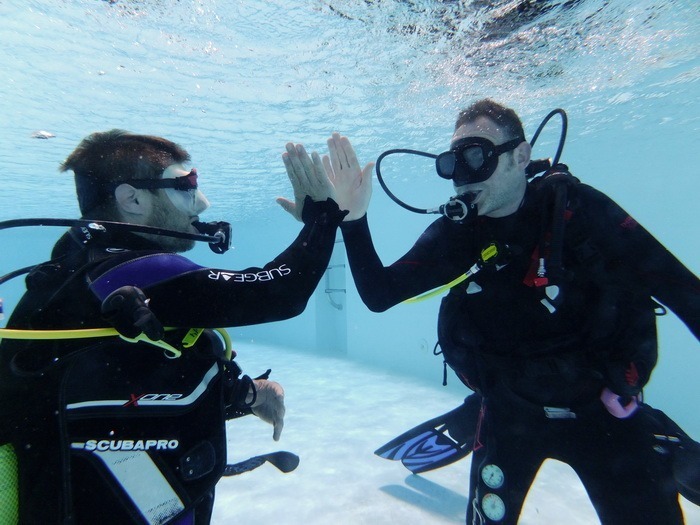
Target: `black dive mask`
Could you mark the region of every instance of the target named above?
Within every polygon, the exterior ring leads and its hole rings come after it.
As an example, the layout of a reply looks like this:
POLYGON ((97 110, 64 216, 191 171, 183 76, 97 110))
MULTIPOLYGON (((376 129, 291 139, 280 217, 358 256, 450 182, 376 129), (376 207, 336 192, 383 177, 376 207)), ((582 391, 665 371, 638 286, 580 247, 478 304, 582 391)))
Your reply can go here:
POLYGON ((436 171, 440 177, 451 180, 458 186, 486 181, 493 174, 497 167, 499 155, 513 150, 523 142, 524 138, 517 138, 500 145, 495 145, 490 140, 480 137, 466 137, 455 142, 449 151, 439 154, 436 158, 436 171))
POLYGON ((125 183, 139 189, 173 188, 182 191, 196 190, 198 187, 198 176, 196 168, 192 168, 188 174, 183 176, 172 178, 150 179, 133 179, 115 182, 115 185, 123 184, 125 183))

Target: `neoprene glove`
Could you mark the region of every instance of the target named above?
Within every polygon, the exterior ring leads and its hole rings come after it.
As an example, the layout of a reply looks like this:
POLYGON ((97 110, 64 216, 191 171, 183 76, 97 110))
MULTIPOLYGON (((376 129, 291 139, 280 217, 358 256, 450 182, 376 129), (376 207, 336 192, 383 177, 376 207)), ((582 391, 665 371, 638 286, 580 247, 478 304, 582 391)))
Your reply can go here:
POLYGON ((164 335, 163 326, 148 306, 148 300, 142 290, 133 286, 124 286, 114 291, 102 302, 101 309, 103 317, 123 336, 132 339, 143 333, 152 340, 161 340, 164 335))
POLYGON ((632 361, 626 362, 616 361, 607 364, 607 376, 608 388, 613 392, 621 397, 625 401, 635 397, 640 393, 648 377, 643 369, 643 366, 632 361))

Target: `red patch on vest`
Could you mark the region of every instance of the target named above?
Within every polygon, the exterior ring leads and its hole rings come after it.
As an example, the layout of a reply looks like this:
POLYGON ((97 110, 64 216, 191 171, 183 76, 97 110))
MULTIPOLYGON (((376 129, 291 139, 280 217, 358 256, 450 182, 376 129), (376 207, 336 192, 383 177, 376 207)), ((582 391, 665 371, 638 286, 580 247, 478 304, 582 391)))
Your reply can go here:
POLYGON ((627 216, 623 222, 619 225, 624 229, 631 230, 637 227, 638 224, 636 220, 630 216, 627 216))
POLYGON ((639 379, 639 374, 635 364, 631 362, 628 367, 625 371, 625 379, 627 384, 631 386, 637 386, 639 379))

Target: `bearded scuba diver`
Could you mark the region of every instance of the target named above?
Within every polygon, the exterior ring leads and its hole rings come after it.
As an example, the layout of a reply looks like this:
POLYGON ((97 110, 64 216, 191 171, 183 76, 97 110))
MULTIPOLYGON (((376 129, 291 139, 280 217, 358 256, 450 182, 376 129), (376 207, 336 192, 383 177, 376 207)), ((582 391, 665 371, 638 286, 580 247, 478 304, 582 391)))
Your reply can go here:
MULTIPOLYGON (((403 301, 407 303, 420 301, 448 293, 441 310, 435 353, 444 355, 444 385, 449 365, 465 385, 476 392, 465 399, 463 405, 411 429, 377 449, 375 454, 387 459, 400 460, 412 473, 417 474, 445 466, 467 456, 479 440, 477 428, 482 418, 482 387, 478 371, 482 366, 465 348, 477 348, 481 343, 474 327, 457 327, 454 313, 460 309, 461 296, 477 292, 480 287, 469 282, 480 272, 495 273, 523 255, 521 247, 486 240, 479 255, 462 275, 433 290, 403 301)), ((554 315, 570 301, 575 299, 567 295, 569 282, 575 279, 574 272, 589 274, 599 282, 611 282, 599 274, 604 271, 593 242, 585 232, 570 230, 578 239, 571 241, 565 239, 571 213, 576 214, 576 194, 579 182, 560 161, 567 130, 566 112, 558 108, 546 116, 530 142, 532 147, 549 119, 556 115, 562 118, 562 130, 557 151, 553 159, 532 160, 526 169, 529 199, 540 203, 538 212, 543 224, 533 257, 536 263, 525 277, 524 284, 539 292, 540 303, 554 315), (575 249, 586 254, 579 265, 564 261, 563 253, 569 243, 576 243, 575 249)), ((642 341, 643 355, 634 355, 640 371, 645 368, 644 376, 631 379, 638 371, 625 362, 606 364, 604 372, 616 391, 609 390, 602 400, 610 414, 624 418, 635 415, 647 432, 647 447, 671 458, 673 475, 679 494, 700 506, 700 445, 662 412, 642 402, 642 390, 656 361, 656 344, 642 341)), ((450 150, 438 155, 410 149, 395 149, 384 152, 377 158, 376 171, 380 185, 391 199, 404 208, 415 213, 440 214, 457 224, 475 223, 479 216, 478 193, 459 193, 440 206, 420 208, 405 203, 389 189, 382 175, 382 161, 395 154, 415 155, 435 159, 435 170, 441 178, 453 181, 456 187, 483 182, 494 173, 500 156, 521 144, 524 138, 518 137, 498 145, 483 137, 466 137, 453 141, 450 150)), ((555 357, 542 364, 531 364, 520 373, 536 375, 543 373, 539 366, 567 368, 569 364, 555 357)), ((667 311, 657 303, 654 308, 658 316, 667 311)), ((644 332, 649 339, 655 338, 655 333, 644 332)), ((364 261, 372 257, 367 253, 363 254, 364 261)), ((418 258, 420 250, 411 255, 418 258)), ((381 304, 393 304, 390 299, 381 304)))
MULTIPOLYGON (((13 309, 6 328, 0 329, 0 511, 1 523, 81 523, 206 524, 210 522, 216 484, 221 476, 239 474, 269 463, 286 473, 297 467, 298 456, 282 451, 255 457, 234 465, 227 465, 226 420, 253 413, 273 426, 273 440, 278 440, 283 427, 284 406, 282 386, 268 379, 270 370, 254 378, 242 374, 224 327, 251 325, 290 318, 302 312, 326 268, 335 242, 335 233, 345 214, 330 197, 324 171, 317 170, 307 181, 292 181, 301 228, 296 240, 265 266, 234 270, 200 266, 176 252, 188 251, 196 241, 208 242, 215 253, 224 253, 231 243, 228 223, 201 223, 198 216, 209 204, 198 187, 198 171, 184 167, 190 156, 178 145, 163 138, 112 130, 88 135, 61 166, 74 172, 82 220, 24 219, 0 223, 0 229, 36 225, 69 226, 68 231, 55 244, 50 261, 9 273, 0 282, 26 273, 27 291, 13 309)), ((302 147, 293 153, 312 163, 302 147)))
MULTIPOLYGON (((165 331, 173 328, 164 329, 148 306, 148 300, 139 288, 124 286, 108 296, 103 303, 103 314, 114 328, 106 328, 51 330, 21 330, 0 328, 0 339, 32 341, 63 340, 84 340, 86 350, 91 348, 90 341, 116 336, 123 341, 133 344, 140 342, 159 348, 172 360, 182 356, 183 349, 170 344, 164 339, 165 331)), ((230 224, 222 222, 196 223, 199 234, 192 234, 171 230, 117 222, 43 218, 39 219, 19 219, 0 222, 0 229, 34 226, 68 226, 87 243, 96 237, 138 232, 208 243, 211 250, 219 255, 230 249, 230 224)), ((5 443, 0 446, 0 524, 7 525, 19 523, 19 468, 14 446, 10 443, 5 443)), ((268 462, 284 473, 292 472, 299 464, 299 457, 287 451, 278 451, 254 457, 238 463, 225 465, 222 475, 231 476, 248 472, 268 462)), ((188 346, 192 346, 201 336, 200 347, 203 340, 215 348, 215 352, 228 362, 232 376, 241 374, 233 360, 235 356, 228 333, 223 329, 216 329, 206 334, 201 329, 188 332, 188 346), (213 338, 214 333, 220 337, 213 338)), ((251 411, 242 400, 235 400, 233 395, 227 418, 240 417, 251 411)), ((40 269, 44 265, 33 265, 0 277, 0 286, 15 277, 40 269)), ((105 446, 114 449, 118 446, 126 446, 128 441, 111 440, 107 442, 94 442, 94 448, 105 446)), ((142 444, 137 440, 132 443, 134 450, 141 448, 148 450, 148 441, 142 444)), ((149 397, 148 393, 131 402, 146 404, 149 397)), ((234 381, 250 382, 247 375, 234 381)), ((256 379, 266 379, 270 371, 256 379)), ((175 446, 171 440, 166 446, 175 446)))

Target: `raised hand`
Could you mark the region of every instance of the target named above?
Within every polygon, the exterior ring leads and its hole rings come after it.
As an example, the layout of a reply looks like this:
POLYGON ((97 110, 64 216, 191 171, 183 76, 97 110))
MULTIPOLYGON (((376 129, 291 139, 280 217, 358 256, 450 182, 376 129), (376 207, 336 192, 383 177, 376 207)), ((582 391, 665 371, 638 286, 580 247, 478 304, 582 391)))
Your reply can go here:
POLYGON ((282 156, 285 167, 293 188, 294 196, 294 201, 281 197, 275 199, 282 207, 297 219, 301 221, 304 200, 307 195, 315 201, 324 201, 329 198, 336 200, 335 189, 327 174, 320 156, 313 151, 310 158, 302 144, 295 145, 291 142, 286 145, 286 151, 282 156))
POLYGON ((349 214, 345 217, 344 221, 357 220, 366 214, 372 191, 372 171, 375 163, 369 163, 361 169, 354 150, 348 138, 334 132, 327 142, 330 155, 323 156, 323 164, 334 187, 336 194, 335 199, 341 210, 348 210, 349 214))

